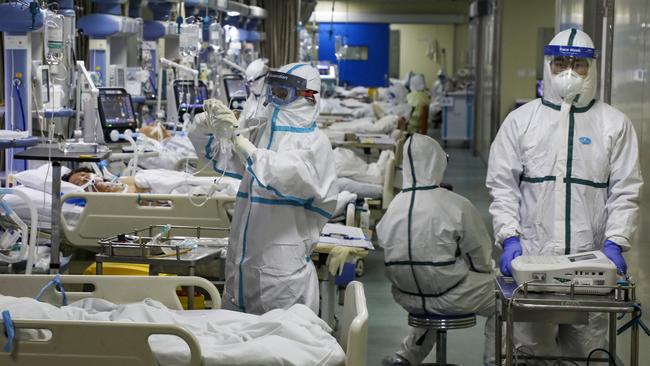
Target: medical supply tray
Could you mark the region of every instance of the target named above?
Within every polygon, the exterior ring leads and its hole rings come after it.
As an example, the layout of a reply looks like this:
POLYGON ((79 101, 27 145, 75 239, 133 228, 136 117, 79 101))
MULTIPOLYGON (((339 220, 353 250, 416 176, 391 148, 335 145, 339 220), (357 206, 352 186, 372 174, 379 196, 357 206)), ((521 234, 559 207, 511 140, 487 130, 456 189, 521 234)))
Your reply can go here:
POLYGON ((154 244, 151 243, 153 237, 165 227, 165 225, 152 225, 147 227, 130 231, 127 233, 121 233, 111 237, 99 240, 100 252, 103 256, 112 257, 141 257, 172 256, 179 260, 183 254, 191 250, 192 248, 182 244, 188 239, 193 240, 199 246, 214 246, 219 244, 219 239, 206 234, 221 231, 228 231, 230 228, 201 227, 183 226, 169 226, 169 230, 160 241, 154 244))

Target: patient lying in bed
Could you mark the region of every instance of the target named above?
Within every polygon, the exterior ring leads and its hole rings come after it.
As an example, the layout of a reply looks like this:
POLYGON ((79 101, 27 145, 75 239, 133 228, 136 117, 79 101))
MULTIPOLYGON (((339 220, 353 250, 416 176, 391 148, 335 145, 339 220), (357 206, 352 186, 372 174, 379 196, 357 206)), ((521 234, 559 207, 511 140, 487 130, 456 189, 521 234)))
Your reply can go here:
POLYGON ((229 177, 196 177, 189 173, 159 169, 151 169, 138 171, 135 176, 120 177, 117 182, 109 182, 95 175, 90 168, 80 167, 63 176, 62 180, 84 188, 85 191, 96 192, 139 193, 172 194, 183 194, 202 195, 219 192, 227 196, 235 196, 239 186, 240 180, 229 177))
POLYGON ((162 169, 175 170, 180 160, 185 158, 189 159, 193 159, 197 157, 195 150, 190 140, 184 133, 180 132, 173 134, 159 124, 155 124, 141 127, 138 132, 142 135, 138 140, 138 144, 148 150, 159 152, 157 157, 144 158, 140 159, 138 165, 146 169, 162 169))
MULTIPOLYGON (((184 328, 195 336, 201 349, 204 366, 221 365, 345 365, 345 354, 335 338, 330 335, 331 329, 308 308, 299 304, 285 310, 277 309, 260 316, 225 310, 172 311, 159 302, 149 299, 136 303, 119 305, 100 299, 85 299, 60 308, 28 298, 18 298, 0 295, 0 311, 9 310, 12 319, 59 320, 79 320, 107 322, 129 322, 174 324, 184 328)), ((189 348, 179 337, 165 335, 152 335, 148 341, 159 365, 187 365, 189 361, 189 348)))
POLYGON ((63 181, 68 182, 83 188, 84 191, 93 192, 105 192, 128 193, 145 193, 150 192, 151 189, 139 187, 135 184, 134 177, 121 177, 115 182, 106 181, 102 177, 95 175, 92 169, 85 167, 80 167, 61 177, 63 181))

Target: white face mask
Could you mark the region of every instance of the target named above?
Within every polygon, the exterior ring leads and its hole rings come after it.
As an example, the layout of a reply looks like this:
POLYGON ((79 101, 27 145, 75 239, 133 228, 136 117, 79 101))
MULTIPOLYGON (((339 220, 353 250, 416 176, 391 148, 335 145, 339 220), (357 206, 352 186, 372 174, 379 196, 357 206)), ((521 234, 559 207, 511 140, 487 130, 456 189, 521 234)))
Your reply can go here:
POLYGON ((556 90, 561 98, 565 100, 574 98, 578 94, 582 91, 584 83, 584 78, 574 71, 569 69, 563 71, 558 74, 553 76, 552 81, 556 90))

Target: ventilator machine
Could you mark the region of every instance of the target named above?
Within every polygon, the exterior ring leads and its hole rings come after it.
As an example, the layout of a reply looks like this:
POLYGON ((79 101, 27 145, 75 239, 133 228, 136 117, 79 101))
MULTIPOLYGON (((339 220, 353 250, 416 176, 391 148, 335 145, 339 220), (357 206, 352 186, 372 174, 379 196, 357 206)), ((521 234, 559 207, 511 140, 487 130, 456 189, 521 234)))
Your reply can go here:
POLYGON ((530 283, 549 286, 530 286, 528 291, 553 292, 569 292, 571 284, 575 285, 575 292, 589 294, 609 293, 612 289, 605 286, 615 286, 618 279, 616 266, 600 251, 590 251, 581 253, 558 256, 519 256, 512 261, 513 276, 518 284, 530 283), (564 286, 552 286, 554 285, 566 285, 564 286))

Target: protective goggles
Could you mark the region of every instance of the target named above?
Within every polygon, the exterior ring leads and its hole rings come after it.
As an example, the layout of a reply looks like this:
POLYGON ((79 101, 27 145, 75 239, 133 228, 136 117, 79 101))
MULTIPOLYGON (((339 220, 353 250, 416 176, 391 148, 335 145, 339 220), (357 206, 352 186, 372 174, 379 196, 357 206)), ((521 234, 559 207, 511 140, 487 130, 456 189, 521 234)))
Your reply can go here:
POLYGON ((568 46, 555 46, 549 45, 544 48, 545 57, 549 64, 553 74, 558 74, 566 70, 573 70, 580 75, 587 75, 591 63, 596 57, 596 51, 592 48, 568 46))
POLYGON ((316 103, 315 96, 318 92, 307 88, 307 81, 303 78, 293 75, 285 73, 273 71, 269 71, 266 76, 266 98, 265 102, 280 106, 285 106, 295 101, 300 97, 303 97, 312 103, 316 103))

